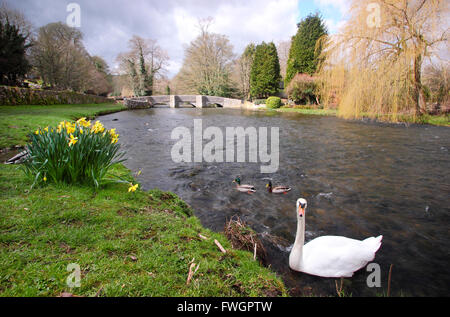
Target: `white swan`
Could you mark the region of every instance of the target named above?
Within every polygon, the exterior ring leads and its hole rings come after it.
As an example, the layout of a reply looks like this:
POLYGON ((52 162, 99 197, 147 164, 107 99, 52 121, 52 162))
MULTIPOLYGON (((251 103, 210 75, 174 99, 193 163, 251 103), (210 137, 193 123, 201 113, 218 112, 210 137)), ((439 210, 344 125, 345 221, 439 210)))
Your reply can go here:
POLYGON ((339 236, 325 236, 319 237, 311 241, 304 245, 305 231, 305 212, 307 205, 307 201, 302 198, 297 200, 296 209, 298 225, 295 242, 289 257, 289 266, 293 270, 317 276, 334 278, 351 277, 354 272, 364 267, 375 258, 375 254, 380 247, 383 236, 373 237, 361 241, 339 236))

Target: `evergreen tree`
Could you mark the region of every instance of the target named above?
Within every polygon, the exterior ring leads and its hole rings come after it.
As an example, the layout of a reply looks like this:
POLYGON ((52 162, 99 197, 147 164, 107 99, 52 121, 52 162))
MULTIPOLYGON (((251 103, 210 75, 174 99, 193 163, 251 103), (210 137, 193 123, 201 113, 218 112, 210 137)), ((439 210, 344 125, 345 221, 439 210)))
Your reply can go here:
POLYGON ((285 87, 287 87, 292 78, 298 73, 306 73, 311 75, 316 72, 318 63, 318 58, 321 52, 321 47, 316 47, 317 41, 323 36, 329 34, 320 14, 316 13, 316 14, 308 16, 299 23, 297 33, 292 39, 292 44, 290 49, 285 81, 285 87))
POLYGON ((13 84, 17 82, 18 77, 24 76, 30 68, 30 66, 25 56, 26 51, 30 44, 26 44, 27 37, 22 35, 19 30, 15 25, 11 25, 7 20, 6 23, 0 21, 0 83, 13 84))
POLYGON ((268 97, 272 95, 276 95, 278 92, 281 79, 280 70, 280 66, 276 47, 273 42, 269 43, 264 42, 257 46, 255 50, 253 62, 250 75, 250 82, 251 84, 250 91, 252 98, 268 97))

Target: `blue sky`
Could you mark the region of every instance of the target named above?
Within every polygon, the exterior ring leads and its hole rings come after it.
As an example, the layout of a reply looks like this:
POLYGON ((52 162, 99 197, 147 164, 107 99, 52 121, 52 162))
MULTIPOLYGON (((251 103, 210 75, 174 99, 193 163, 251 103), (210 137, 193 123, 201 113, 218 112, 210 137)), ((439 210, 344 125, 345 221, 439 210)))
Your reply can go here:
POLYGON ((348 1, 344 0, 298 0, 299 19, 303 19, 311 13, 320 12, 328 27, 331 34, 336 33, 338 29, 339 25, 343 23, 345 17, 345 13, 348 9, 348 1))

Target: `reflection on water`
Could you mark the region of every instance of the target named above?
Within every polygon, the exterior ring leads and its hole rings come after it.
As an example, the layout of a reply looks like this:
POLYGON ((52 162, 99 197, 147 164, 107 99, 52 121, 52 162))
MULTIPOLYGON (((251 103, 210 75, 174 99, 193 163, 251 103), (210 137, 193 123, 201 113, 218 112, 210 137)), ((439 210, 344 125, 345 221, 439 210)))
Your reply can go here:
POLYGON ((450 254, 448 225, 450 218, 449 194, 450 190, 450 129, 445 127, 374 124, 341 120, 333 117, 309 116, 297 114, 256 112, 224 109, 150 109, 106 115, 101 120, 110 128, 117 128, 122 146, 127 152, 127 166, 134 171, 142 169, 140 180, 144 189, 159 188, 177 193, 196 210, 196 214, 205 226, 217 231, 222 231, 226 220, 235 215, 239 215, 264 237, 271 235, 279 238, 276 243, 264 242, 270 254, 269 263, 284 279, 293 294, 306 294, 311 287, 314 294, 335 295, 335 280, 314 277, 291 271, 288 267, 288 255, 296 234, 295 202, 300 196, 308 199, 306 242, 321 235, 339 235, 359 239, 384 234, 383 244, 374 261, 381 266, 382 289, 366 287, 367 271, 361 270, 347 282, 348 291, 355 296, 368 296, 386 293, 389 266, 394 263, 391 288, 394 295, 448 296, 450 288, 450 254), (203 129, 209 126, 226 127, 280 127, 280 170, 272 175, 260 174, 260 163, 172 163, 171 148, 177 141, 170 138, 172 130, 180 125, 193 129, 193 119, 203 118, 203 129), (264 177, 273 177, 273 183, 292 186, 292 191, 286 195, 272 195, 266 192, 264 177), (237 192, 231 183, 238 174, 243 182, 256 186, 258 190, 253 196, 237 192))

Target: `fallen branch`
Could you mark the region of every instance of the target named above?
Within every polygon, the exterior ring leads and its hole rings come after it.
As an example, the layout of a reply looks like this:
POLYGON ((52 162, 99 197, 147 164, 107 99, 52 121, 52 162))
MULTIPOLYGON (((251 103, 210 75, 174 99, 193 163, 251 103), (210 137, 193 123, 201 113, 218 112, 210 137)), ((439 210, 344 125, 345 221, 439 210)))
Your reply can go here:
POLYGON ((214 240, 214 242, 218 247, 222 253, 226 254, 226 251, 223 247, 218 240, 214 240))
POLYGON ((187 280, 186 285, 189 285, 194 274, 198 271, 199 267, 200 264, 199 263, 194 271, 194 269, 196 264, 195 263, 191 263, 189 269, 188 277, 187 280))

